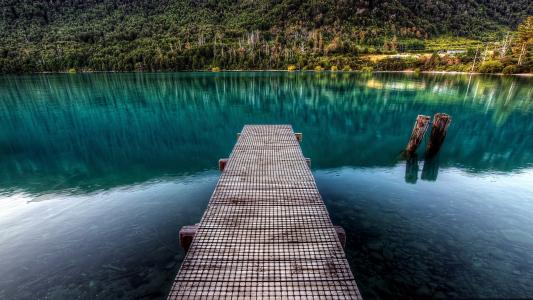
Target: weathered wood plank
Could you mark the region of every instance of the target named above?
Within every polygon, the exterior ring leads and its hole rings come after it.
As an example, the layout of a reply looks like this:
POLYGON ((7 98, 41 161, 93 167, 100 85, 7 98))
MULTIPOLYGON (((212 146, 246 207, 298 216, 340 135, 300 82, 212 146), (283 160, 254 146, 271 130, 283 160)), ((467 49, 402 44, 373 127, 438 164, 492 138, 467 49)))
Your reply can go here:
POLYGON ((169 296, 170 299, 253 299, 317 299, 334 300, 345 299, 361 299, 358 289, 354 280, 307 281, 291 281, 287 282, 277 281, 250 281, 234 281, 230 282, 210 281, 177 281, 169 296))
POLYGON ((325 260, 291 261, 261 261, 257 262, 241 261, 216 261, 194 260, 187 260, 182 264, 180 276, 184 280, 192 281, 201 279, 215 281, 292 281, 315 280, 327 281, 328 280, 350 280, 354 279, 352 274, 345 259, 327 259, 325 260))
POLYGON ((196 238, 203 241, 207 241, 215 243, 234 243, 238 242, 243 243, 305 243, 336 242, 337 238, 337 233, 332 227, 314 228, 264 228, 260 230, 252 229, 237 229, 224 227, 222 228, 211 228, 203 227, 198 229, 196 234, 196 238))
POLYGON ((270 206, 301 205, 312 205, 323 204, 317 189, 292 189, 278 190, 240 189, 216 189, 211 199, 210 205, 225 204, 244 205, 261 206, 265 205, 270 206))
POLYGON ((255 218, 259 217, 280 218, 307 216, 314 217, 328 217, 327 211, 324 205, 302 206, 271 206, 255 207, 235 205, 218 205, 214 206, 210 206, 208 214, 205 215, 203 220, 207 220, 212 217, 229 216, 239 216, 243 218, 255 218))
POLYGON ((286 243, 266 244, 262 243, 250 244, 237 243, 233 244, 221 244, 203 243, 200 241, 194 241, 188 252, 188 259, 220 260, 231 261, 237 260, 242 261, 282 261, 305 260, 319 260, 335 258, 339 259, 345 258, 344 251, 333 243, 286 243))

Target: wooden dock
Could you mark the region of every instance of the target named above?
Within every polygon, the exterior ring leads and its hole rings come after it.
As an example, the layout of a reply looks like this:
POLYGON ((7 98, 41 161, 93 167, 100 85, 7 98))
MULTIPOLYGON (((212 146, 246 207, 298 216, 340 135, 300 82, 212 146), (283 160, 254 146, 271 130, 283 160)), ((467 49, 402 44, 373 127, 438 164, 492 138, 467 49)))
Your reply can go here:
POLYGON ((317 188, 311 171, 302 153, 300 146, 290 125, 245 125, 224 169, 200 223, 196 234, 172 286, 168 299, 361 299, 354 277, 351 272, 342 247, 317 188))

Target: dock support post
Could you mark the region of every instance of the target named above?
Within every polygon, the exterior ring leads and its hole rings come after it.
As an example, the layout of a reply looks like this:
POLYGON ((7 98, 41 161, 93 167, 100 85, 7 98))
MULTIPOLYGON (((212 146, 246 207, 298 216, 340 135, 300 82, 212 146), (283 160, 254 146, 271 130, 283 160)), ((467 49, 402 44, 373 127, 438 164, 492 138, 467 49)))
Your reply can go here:
POLYGON ((344 249, 346 245, 346 233, 344 229, 340 226, 334 225, 334 228, 341 244, 344 249))
POLYGON ((425 134, 427 130, 429 125, 430 117, 425 115, 418 115, 413 128, 409 141, 405 150, 407 155, 411 155, 411 154, 415 153, 425 134))
POLYGON ((303 133, 294 133, 295 136, 298 141, 298 142, 302 142, 303 138, 303 133))
POLYGON ((219 171, 222 171, 220 172, 224 171, 226 165, 228 161, 228 159, 226 158, 222 158, 224 159, 219 159, 219 171))
POLYGON ((179 236, 180 244, 185 251, 186 252, 188 251, 195 235, 198 229, 198 224, 194 224, 196 225, 187 225, 182 227, 179 231, 179 236))
POLYGON ((305 158, 307 164, 310 169, 311 167, 311 158, 305 158))
POLYGON ((238 140, 241 134, 240 132, 236 134, 237 140, 238 140))
POLYGON ((426 150, 426 156, 429 157, 434 156, 440 149, 443 143, 447 133, 448 128, 452 120, 450 116, 444 113, 438 113, 434 115, 433 124, 429 141, 426 150))

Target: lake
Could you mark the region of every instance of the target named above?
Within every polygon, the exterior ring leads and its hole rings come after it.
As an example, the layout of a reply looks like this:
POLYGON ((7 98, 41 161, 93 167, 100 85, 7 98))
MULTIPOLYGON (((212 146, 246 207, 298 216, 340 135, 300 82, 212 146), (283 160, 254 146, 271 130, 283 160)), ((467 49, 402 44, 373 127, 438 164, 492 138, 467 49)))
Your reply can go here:
POLYGON ((302 152, 312 159, 313 172, 333 222, 347 230, 346 253, 360 289, 366 299, 420 298, 533 297, 533 79, 521 77, 376 73, 372 74, 342 73, 231 72, 223 73, 71 74, 0 76, 0 299, 164 299, 185 254, 178 244, 178 228, 198 222, 218 179, 217 160, 228 156, 244 124, 292 123, 294 130, 303 134, 302 152), (433 115, 441 111, 453 117, 446 140, 437 158, 424 158, 425 139, 416 158, 406 162, 400 155, 408 140, 417 114, 433 115))

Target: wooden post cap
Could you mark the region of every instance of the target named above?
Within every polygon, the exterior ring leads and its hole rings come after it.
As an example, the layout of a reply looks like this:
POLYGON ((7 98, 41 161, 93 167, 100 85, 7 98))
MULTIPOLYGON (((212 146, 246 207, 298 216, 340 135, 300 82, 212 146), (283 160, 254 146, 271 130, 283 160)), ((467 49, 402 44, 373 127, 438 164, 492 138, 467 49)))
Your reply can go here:
POLYGON ((302 142, 303 138, 303 133, 294 133, 295 136, 298 141, 298 142, 302 142))
POLYGON ((429 127, 430 117, 425 115, 418 115, 414 124, 410 138, 405 150, 408 155, 415 153, 419 145, 423 139, 426 132, 429 127))
POLYGON ((188 251, 196 233, 198 229, 198 224, 194 224, 196 225, 187 225, 180 228, 179 233, 179 238, 180 244, 185 251, 186 252, 188 251))
POLYGON ((224 159, 219 159, 219 171, 224 171, 226 164, 227 166, 228 159, 226 158, 222 158, 224 159))

